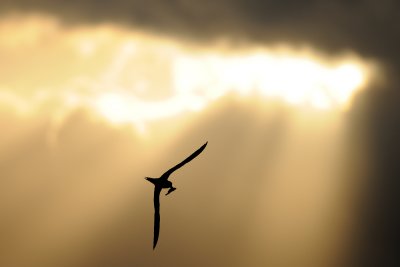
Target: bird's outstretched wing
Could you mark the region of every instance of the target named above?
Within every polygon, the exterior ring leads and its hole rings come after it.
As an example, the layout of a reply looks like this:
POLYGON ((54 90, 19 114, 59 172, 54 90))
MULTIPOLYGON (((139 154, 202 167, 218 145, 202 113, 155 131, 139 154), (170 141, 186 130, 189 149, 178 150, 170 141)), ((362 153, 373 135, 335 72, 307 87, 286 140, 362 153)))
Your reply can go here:
POLYGON ((159 201, 160 193, 162 188, 157 186, 155 186, 154 193, 154 217, 154 231, 153 246, 153 250, 156 247, 159 235, 160 223, 160 199, 159 201))
POLYGON ((169 176, 175 171, 183 166, 187 163, 189 162, 196 157, 204 150, 208 143, 207 141, 206 143, 194 152, 188 157, 180 163, 170 169, 163 174, 160 178, 161 179, 168 179, 169 176))

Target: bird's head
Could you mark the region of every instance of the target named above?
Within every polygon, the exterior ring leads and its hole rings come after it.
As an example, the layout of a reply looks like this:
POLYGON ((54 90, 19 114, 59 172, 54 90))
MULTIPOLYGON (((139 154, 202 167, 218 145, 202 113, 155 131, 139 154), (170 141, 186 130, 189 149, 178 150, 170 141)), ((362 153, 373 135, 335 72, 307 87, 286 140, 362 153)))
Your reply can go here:
POLYGON ((145 177, 146 180, 154 184, 155 184, 158 179, 156 178, 149 177, 145 177))

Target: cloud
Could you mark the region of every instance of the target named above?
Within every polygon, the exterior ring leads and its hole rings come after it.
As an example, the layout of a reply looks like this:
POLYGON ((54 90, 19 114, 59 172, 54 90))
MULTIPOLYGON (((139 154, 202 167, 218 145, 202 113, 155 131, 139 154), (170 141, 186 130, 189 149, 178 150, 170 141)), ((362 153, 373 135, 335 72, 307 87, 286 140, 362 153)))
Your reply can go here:
POLYGON ((364 56, 378 58, 386 62, 387 66, 397 66, 398 50, 400 39, 396 34, 399 23, 397 12, 400 6, 400 2, 391 0, 375 1, 371 0, 351 1, 332 1, 318 0, 296 1, 289 0, 281 1, 258 1, 254 0, 190 1, 177 0, 169 1, 156 0, 146 1, 133 0, 101 1, 87 0, 81 1, 39 0, 41 1, 19 0, 15 1, 2 1, 0 8, 3 12, 18 11, 32 11, 53 13, 63 18, 65 22, 77 24, 98 23, 118 23, 137 28, 154 31, 158 33, 178 36, 196 41, 206 41, 227 38, 236 44, 240 41, 263 43, 276 43, 307 44, 326 51, 339 52, 346 50, 356 51, 364 56))
POLYGON ((32 115, 39 113, 55 117, 60 123, 67 113, 76 108, 85 107, 117 124, 133 124, 143 129, 150 122, 180 116, 185 113, 200 111, 223 96, 231 94, 247 97, 255 95, 266 101, 281 101, 293 106, 332 110, 347 108, 351 103, 352 95, 370 82, 374 64, 350 53, 339 57, 330 57, 310 49, 298 51, 290 46, 279 48, 247 48, 232 50, 217 46, 197 47, 187 42, 179 42, 175 39, 126 29, 113 25, 82 26, 68 27, 61 24, 57 18, 43 15, 15 16, 10 15, 0 20, 0 67, 4 68, 0 85, 0 105, 8 110, 13 108, 20 114, 32 115))

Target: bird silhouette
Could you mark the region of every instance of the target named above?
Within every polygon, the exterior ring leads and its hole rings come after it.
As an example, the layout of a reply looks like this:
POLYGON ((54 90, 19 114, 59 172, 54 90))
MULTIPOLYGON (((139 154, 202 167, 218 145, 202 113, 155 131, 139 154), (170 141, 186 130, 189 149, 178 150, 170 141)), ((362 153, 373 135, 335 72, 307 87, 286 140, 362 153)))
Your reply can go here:
POLYGON ((145 177, 145 179, 152 183, 155 186, 154 191, 154 211, 155 209, 154 218, 154 230, 153 247, 153 251, 157 244, 159 235, 160 223, 160 194, 163 188, 170 188, 166 194, 167 195, 176 190, 176 189, 168 179, 171 174, 199 155, 205 148, 209 142, 207 142, 188 157, 180 163, 165 172, 161 177, 157 178, 145 177))

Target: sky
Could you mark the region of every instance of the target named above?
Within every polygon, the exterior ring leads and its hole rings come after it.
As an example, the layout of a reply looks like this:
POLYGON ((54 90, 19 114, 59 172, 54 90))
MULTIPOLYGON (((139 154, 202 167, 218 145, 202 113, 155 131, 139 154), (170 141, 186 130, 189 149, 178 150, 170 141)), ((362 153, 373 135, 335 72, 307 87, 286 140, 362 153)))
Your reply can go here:
POLYGON ((190 266, 269 266, 275 267, 389 266, 399 259, 395 252, 396 205, 398 201, 397 160, 399 125, 399 97, 397 73, 399 69, 399 3, 393 0, 313 1, 268 1, 118 0, 114 1, 4 0, 0 4, 0 217, 0 265, 9 267, 190 266), (178 189, 168 196, 161 196, 161 231, 157 249, 152 251, 153 209, 153 188, 143 177, 158 177, 207 141, 209 145, 200 156, 173 175, 171 180, 178 189))

